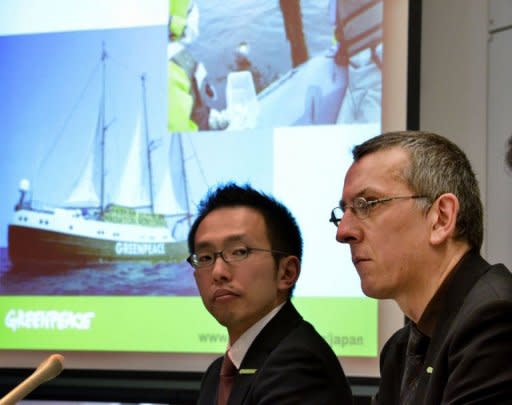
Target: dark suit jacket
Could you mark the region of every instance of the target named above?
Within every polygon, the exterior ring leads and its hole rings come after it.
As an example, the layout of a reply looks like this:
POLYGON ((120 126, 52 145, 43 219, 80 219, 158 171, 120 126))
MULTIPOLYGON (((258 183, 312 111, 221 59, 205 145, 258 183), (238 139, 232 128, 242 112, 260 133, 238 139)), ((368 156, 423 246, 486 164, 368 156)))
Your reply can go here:
MULTIPOLYGON (((253 342, 241 364, 240 372, 236 377, 229 401, 229 405, 242 404, 269 404, 273 405, 292 404, 335 404, 340 405, 352 403, 350 387, 336 356, 329 346, 308 322, 304 320, 289 301, 263 329, 253 342)), ((203 377, 198 405, 216 404, 217 389, 222 357, 212 363, 203 377)))
MULTIPOLYGON (((502 265, 491 266, 476 253, 468 253, 454 270, 453 277, 449 280, 448 293, 443 302, 444 312, 434 328, 426 354, 424 365, 418 381, 418 388, 413 403, 418 404, 512 404, 512 274, 502 265)), ((381 366, 381 380, 377 400, 378 404, 399 404, 401 379, 404 367, 405 351, 411 325, 409 324, 393 335, 382 350, 380 362, 381 366)))

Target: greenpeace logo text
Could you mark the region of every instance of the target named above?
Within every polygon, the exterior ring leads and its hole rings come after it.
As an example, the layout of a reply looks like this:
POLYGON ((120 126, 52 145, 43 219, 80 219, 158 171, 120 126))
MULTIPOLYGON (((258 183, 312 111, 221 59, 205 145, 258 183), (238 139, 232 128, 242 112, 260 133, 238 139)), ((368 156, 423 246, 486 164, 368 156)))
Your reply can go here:
POLYGON ((43 310, 30 310, 12 309, 7 312, 5 319, 5 326, 15 332, 20 329, 48 329, 63 330, 67 329, 84 330, 90 329, 92 320, 95 316, 95 312, 75 312, 71 311, 43 310))
POLYGON ((115 246, 115 251, 116 255, 138 256, 161 255, 165 255, 165 245, 162 243, 143 243, 121 242, 117 242, 115 246))

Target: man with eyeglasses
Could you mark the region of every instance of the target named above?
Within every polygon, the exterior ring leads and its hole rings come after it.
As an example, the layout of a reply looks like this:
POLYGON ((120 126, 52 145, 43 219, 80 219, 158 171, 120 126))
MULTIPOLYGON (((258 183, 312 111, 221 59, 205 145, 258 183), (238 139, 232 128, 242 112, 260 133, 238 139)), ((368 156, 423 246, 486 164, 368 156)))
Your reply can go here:
POLYGON ((310 324, 304 320, 291 303, 292 291, 299 275, 302 252, 302 237, 295 219, 286 207, 270 196, 259 192, 247 185, 241 186, 230 183, 210 192, 200 204, 197 217, 190 230, 188 243, 191 254, 188 260, 193 267, 195 279, 205 307, 227 330, 229 341, 227 353, 212 363, 203 376, 198 404, 342 404, 352 404, 351 390, 336 355, 310 324))
POLYGON ((512 404, 512 275, 504 265, 489 265, 480 255, 483 236, 483 210, 476 178, 465 154, 455 144, 434 133, 409 131, 381 134, 355 147, 353 151, 354 161, 346 175, 340 204, 331 212, 331 220, 337 228, 336 238, 339 242, 349 244, 353 262, 360 277, 363 292, 370 297, 395 300, 407 318, 406 325, 392 336, 380 353, 381 378, 376 404, 512 404))

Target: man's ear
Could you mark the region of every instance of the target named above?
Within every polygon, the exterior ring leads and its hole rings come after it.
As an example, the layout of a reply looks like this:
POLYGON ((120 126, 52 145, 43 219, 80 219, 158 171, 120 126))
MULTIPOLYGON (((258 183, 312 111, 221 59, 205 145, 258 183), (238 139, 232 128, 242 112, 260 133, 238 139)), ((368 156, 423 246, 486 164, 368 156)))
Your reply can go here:
POLYGON ((431 225, 430 242, 434 245, 439 245, 451 237, 455 234, 457 216, 460 207, 458 199, 453 193, 446 193, 439 196, 430 209, 428 215, 431 219, 431 225))
POLYGON ((300 273, 300 263, 299 259, 295 256, 288 256, 281 259, 279 263, 278 275, 278 288, 284 290, 288 290, 294 286, 297 280, 300 273))

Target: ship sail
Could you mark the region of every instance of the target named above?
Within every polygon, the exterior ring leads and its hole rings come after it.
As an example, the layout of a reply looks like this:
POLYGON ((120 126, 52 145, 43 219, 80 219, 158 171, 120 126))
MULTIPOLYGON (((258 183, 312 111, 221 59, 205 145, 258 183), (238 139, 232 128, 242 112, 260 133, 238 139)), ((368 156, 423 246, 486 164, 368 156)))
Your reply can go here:
POLYGON ((81 175, 77 180, 69 196, 65 201, 63 205, 66 207, 100 207, 100 198, 98 190, 98 186, 100 183, 100 178, 101 174, 99 168, 101 133, 102 119, 101 115, 102 113, 100 108, 95 135, 92 139, 86 163, 81 175))
POLYGON ((118 187, 117 195, 112 202, 119 205, 135 208, 140 207, 149 207, 150 200, 147 181, 148 181, 146 157, 147 157, 142 135, 142 119, 139 115, 136 121, 134 133, 131 144, 124 166, 118 187))
POLYGON ((171 168, 170 172, 172 176, 173 193, 178 204, 182 212, 186 210, 188 213, 188 198, 185 165, 185 161, 183 151, 182 137, 181 133, 173 133, 171 139, 169 158, 171 164, 171 168))
POLYGON ((162 179, 159 185, 155 198, 155 211, 168 216, 185 216, 187 212, 188 201, 183 154, 181 143, 181 133, 169 133, 169 153, 163 173, 162 179))
MULTIPOLYGON (((129 148, 119 180, 116 184, 116 191, 113 198, 108 197, 104 204, 112 204, 132 208, 150 208, 151 200, 149 193, 148 181, 155 181, 149 178, 147 160, 148 156, 146 143, 143 134, 143 119, 141 113, 136 118, 129 148)), ((182 140, 180 133, 169 133, 166 142, 169 152, 165 159, 165 165, 157 185, 154 202, 154 212, 165 216, 184 218, 188 216, 189 209, 182 140)), ((100 193, 101 176, 100 169, 102 129, 102 120, 100 111, 95 136, 89 150, 89 156, 86 163, 69 196, 64 203, 63 207, 100 207, 101 202, 100 193)), ((156 151, 158 147, 153 147, 152 152, 156 151)))
MULTIPOLYGON (((106 184, 106 175, 113 173, 112 168, 108 167, 109 158, 106 154, 106 143, 110 137, 105 136, 109 126, 105 123, 105 91, 104 87, 101 96, 96 131, 85 168, 81 173, 64 205, 66 207, 97 207, 103 212, 109 204, 113 204, 130 208, 151 208, 152 200, 150 193, 152 179, 149 170, 148 138, 143 132, 146 109, 144 104, 139 109, 140 113, 136 117, 133 132, 130 136, 130 146, 120 176, 114 184, 106 184)), ((145 77, 141 75, 142 87, 142 102, 145 103, 145 77)), ((105 50, 102 55, 103 75, 105 75, 105 64, 107 57, 105 50)))

